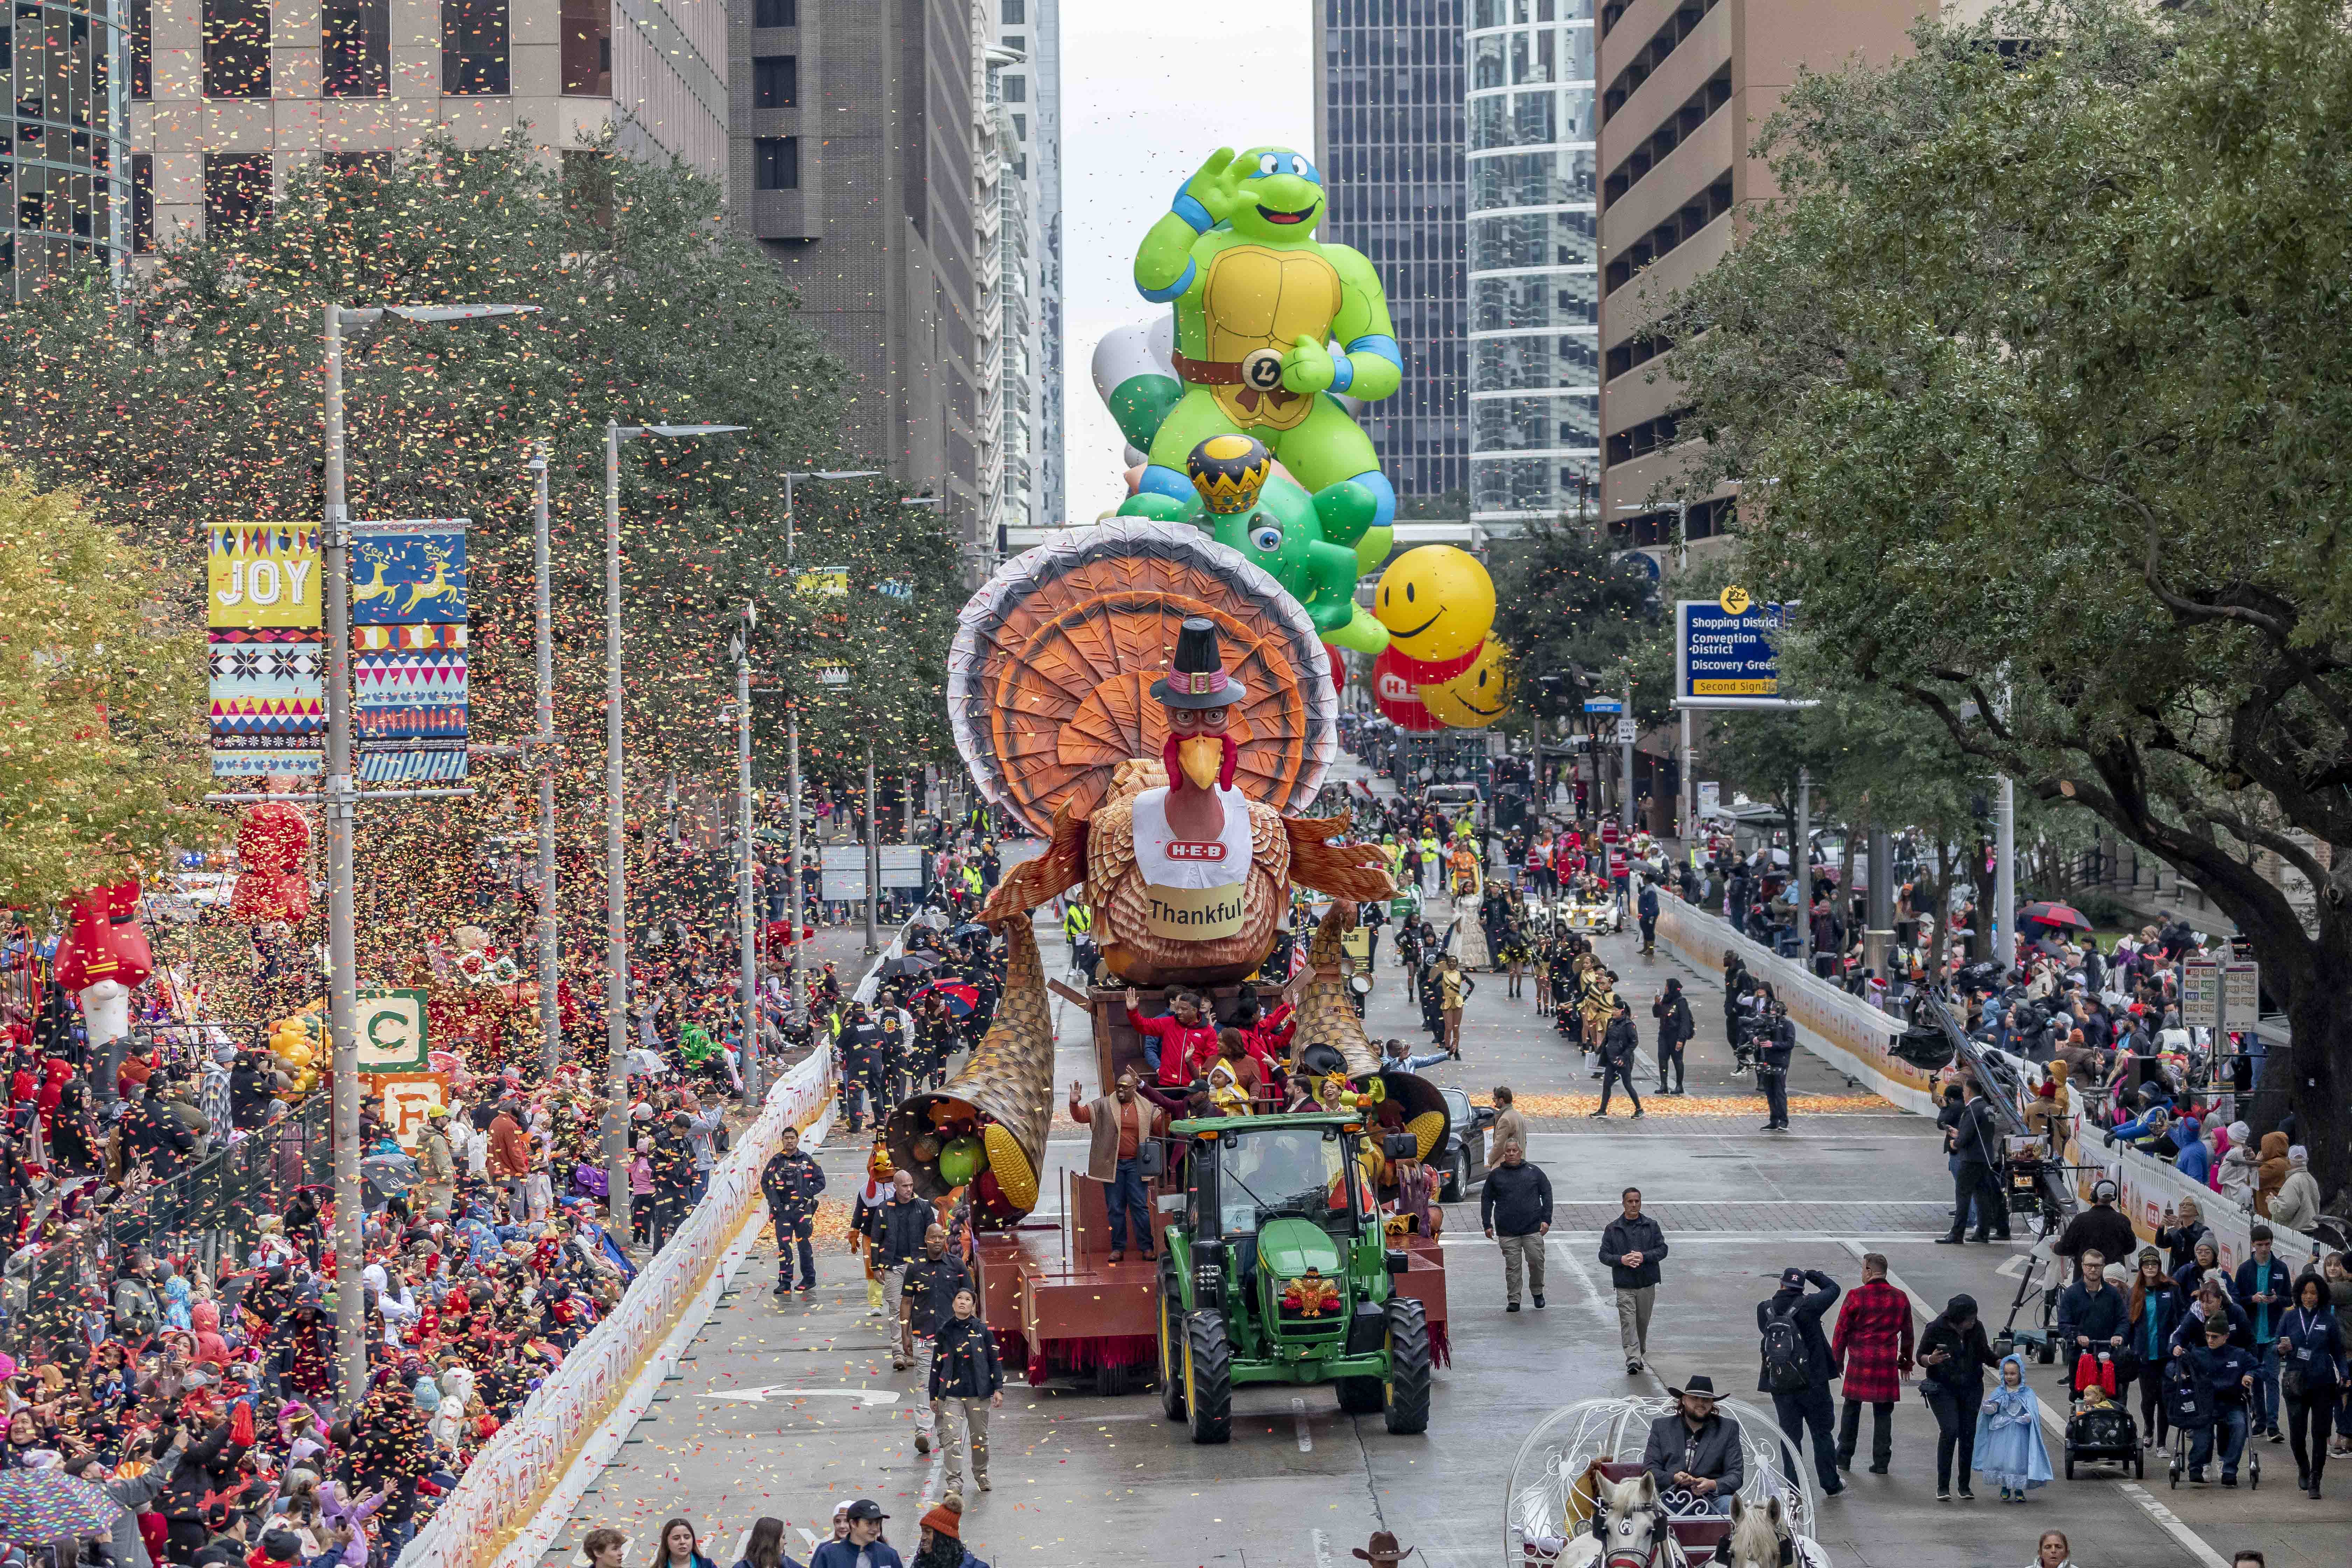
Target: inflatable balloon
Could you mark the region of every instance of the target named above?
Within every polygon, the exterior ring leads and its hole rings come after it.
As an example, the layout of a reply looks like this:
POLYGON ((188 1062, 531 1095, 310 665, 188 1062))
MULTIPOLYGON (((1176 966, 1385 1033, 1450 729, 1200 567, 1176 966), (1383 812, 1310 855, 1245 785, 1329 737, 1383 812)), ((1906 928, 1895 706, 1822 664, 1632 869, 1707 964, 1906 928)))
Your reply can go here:
POLYGON ((979 1138, 967 1135, 950 1141, 940 1152, 938 1171, 940 1181, 950 1188, 969 1184, 983 1167, 983 1147, 979 1138))
POLYGON ((1372 528, 1385 531, 1395 518, 1395 496, 1363 431, 1336 399, 1338 393, 1371 400, 1392 395, 1402 381, 1402 361, 1378 274, 1361 253, 1313 237, 1326 208, 1322 176, 1308 159, 1289 149, 1263 147, 1239 153, 1221 148, 1188 180, 1144 237, 1134 263, 1134 282, 1146 300, 1172 305, 1174 342, 1169 363, 1185 390, 1154 431, 1140 489, 1182 500, 1191 490, 1185 459, 1204 439, 1232 433, 1255 437, 1312 493, 1351 481, 1374 496, 1372 528))
POLYGON ((1373 668, 1372 685, 1376 705, 1382 715, 1409 732, 1433 732, 1444 728, 1444 723, 1424 705, 1414 682, 1396 668, 1396 649, 1392 647, 1381 654, 1373 668))
POLYGON ((1306 609, 1319 636, 1328 643, 1374 655, 1386 647, 1389 633, 1354 598, 1361 569, 1358 547, 1370 532, 1378 504, 1372 492, 1350 480, 1333 485, 1314 496, 1277 471, 1265 445, 1248 436, 1228 435, 1202 441, 1186 460, 1192 492, 1183 499, 1141 490, 1120 506, 1120 514, 1204 525, 1217 542, 1238 552, 1270 575, 1306 609))
POLYGON ((1375 592, 1373 612, 1389 631, 1395 668, 1416 685, 1442 684, 1469 668, 1491 628, 1496 607, 1493 583, 1485 567, 1471 554, 1451 545, 1431 544, 1406 552, 1385 568, 1375 592))
POLYGON ((1172 366, 1173 319, 1163 314, 1150 323, 1116 327, 1098 342, 1091 364, 1096 389, 1130 446, 1139 450, 1149 447, 1157 430, 1181 398, 1184 389, 1172 366))
POLYGON ((1419 686, 1417 693, 1427 710, 1449 726, 1459 729, 1480 729, 1495 723, 1508 710, 1515 682, 1507 652, 1496 639, 1487 637, 1470 667, 1445 682, 1419 686))

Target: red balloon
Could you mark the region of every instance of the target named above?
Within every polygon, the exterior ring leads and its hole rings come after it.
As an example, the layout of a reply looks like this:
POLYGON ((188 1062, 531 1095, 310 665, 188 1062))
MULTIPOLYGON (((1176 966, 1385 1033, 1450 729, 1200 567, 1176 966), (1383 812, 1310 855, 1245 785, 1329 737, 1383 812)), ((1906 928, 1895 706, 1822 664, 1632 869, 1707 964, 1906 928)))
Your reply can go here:
POLYGON ((1336 693, 1343 693, 1346 685, 1347 672, 1343 650, 1327 642, 1323 645, 1328 659, 1332 682, 1336 693))
POLYGON ((1443 684, 1466 670, 1476 661, 1485 642, 1480 643, 1454 658, 1433 661, 1413 658, 1397 650, 1392 645, 1381 657, 1384 661, 1393 660, 1391 667, 1397 673, 1416 685, 1431 685, 1443 684))
POLYGON ((1444 723, 1423 705, 1415 688, 1421 683, 1397 667, 1404 662, 1392 647, 1381 653, 1373 668, 1372 683, 1376 704, 1381 714, 1408 732, 1433 732, 1445 728, 1444 723))

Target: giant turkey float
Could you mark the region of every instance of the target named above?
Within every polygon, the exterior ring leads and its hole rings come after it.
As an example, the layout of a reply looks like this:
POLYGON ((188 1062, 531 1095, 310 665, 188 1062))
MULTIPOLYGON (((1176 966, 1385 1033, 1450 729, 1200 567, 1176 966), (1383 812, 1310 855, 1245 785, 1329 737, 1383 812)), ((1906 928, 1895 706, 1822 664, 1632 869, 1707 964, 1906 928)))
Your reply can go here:
MULTIPOLYGON (((1444 1097, 1417 1075, 1382 1071, 1348 995, 1340 933, 1353 925, 1357 900, 1390 897, 1394 888, 1377 847, 1343 842, 1347 818, 1307 816, 1337 746, 1337 705, 1328 658, 1313 619, 1276 580, 1235 550, 1184 522, 1127 515, 1077 529, 1006 562, 963 608, 950 659, 949 702, 957 745, 980 791, 1048 841, 1045 853, 1011 872, 979 913, 1009 944, 1005 994, 990 1031, 953 1080, 898 1108, 884 1133, 892 1158, 929 1197, 970 1186, 992 1321, 1008 1357, 1035 1381, 1082 1373, 1112 1389, 1155 1355, 1157 1307, 1152 1263, 1112 1261, 1102 1187, 1075 1176, 1036 1220, 1055 1088, 1052 1010, 1031 912, 1057 896, 1085 899, 1104 963, 1086 998, 1102 1085, 1143 1060, 1143 1043, 1124 1002, 1128 987, 1183 986, 1205 996, 1219 1023, 1232 1022, 1249 996, 1269 1012, 1287 995, 1296 1005, 1295 1068, 1342 1079, 1348 1102, 1416 1137, 1424 1157, 1447 1137, 1444 1097), (1303 960, 1280 940, 1297 886, 1332 902, 1303 960)), ((1442 1345, 1444 1297, 1441 1254, 1419 1246, 1400 1288, 1423 1299, 1442 1345)))

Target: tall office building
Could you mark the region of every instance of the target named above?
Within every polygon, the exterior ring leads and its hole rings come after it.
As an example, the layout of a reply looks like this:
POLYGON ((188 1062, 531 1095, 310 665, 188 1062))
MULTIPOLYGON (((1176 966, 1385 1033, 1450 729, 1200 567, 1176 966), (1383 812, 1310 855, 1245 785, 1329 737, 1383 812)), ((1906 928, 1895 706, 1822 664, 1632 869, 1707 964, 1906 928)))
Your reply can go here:
POLYGON ((1597 286, 1594 242, 1593 37, 1591 0, 1471 0, 1467 32, 1468 242, 1472 522, 1484 530, 1504 530, 1583 511, 1599 463, 1597 286))
POLYGON ((1007 524, 1052 527, 1065 521, 1066 501, 1062 440, 1064 331, 1061 234, 1061 137, 1059 0, 981 0, 992 12, 992 41, 1007 57, 997 80, 1007 133, 1003 142, 1008 220, 1016 203, 1024 218, 1026 251, 1021 268, 1024 321, 1012 344, 1025 362, 1018 386, 1006 388, 1027 437, 1018 504, 1007 504, 1007 524))
MULTIPOLYGON (((975 245, 976 507, 978 532, 995 548, 1007 523, 1027 524, 1028 377, 1030 334, 1026 289, 1028 267, 1026 192, 1011 174, 1012 127, 1003 100, 1004 71, 1017 58, 992 42, 975 49, 974 183, 975 245)), ((971 0, 977 34, 986 37, 995 0, 971 0)))
MULTIPOLYGON (((1678 384, 1653 374, 1651 361, 1669 345, 1642 336, 1657 306, 1723 258, 1733 241, 1735 210, 1777 194, 1769 169, 1750 153, 1758 129, 1804 62, 1829 70, 1856 57, 1882 64, 1907 48, 1907 28, 1935 0, 1885 5, 1864 0, 1606 0, 1600 16, 1598 77, 1606 85, 1600 100, 1601 244, 1604 268, 1600 321, 1603 354, 1601 505, 1619 541, 1632 546, 1675 544, 1676 508, 1654 503, 1670 491, 1684 466, 1679 423, 1685 405, 1678 384)), ((1717 537, 1731 524, 1736 499, 1727 486, 1690 504, 1682 531, 1685 543, 1717 537)))
POLYGON ((977 483, 980 459, 975 184, 978 35, 972 0, 735 0, 727 51, 731 105, 729 185, 733 223, 761 244, 798 289, 807 321, 825 333, 855 375, 842 416, 843 438, 912 492, 936 494, 961 537, 968 571, 993 556, 994 538, 982 533, 977 483))
POLYGON ((130 0, 132 117, 140 249, 200 225, 263 221, 293 159, 383 161, 444 129, 462 146, 485 146, 521 126, 551 158, 612 130, 623 153, 680 160, 717 179, 723 174, 726 150, 725 10, 721 0, 130 0))
POLYGON ((128 79, 130 0, 10 0, 7 17, 0 20, 0 82, 8 90, 0 116, 0 299, 19 300, 74 264, 94 262, 120 272, 133 243, 134 226, 128 79))
POLYGON ((1399 497, 1401 516, 1465 516, 1469 458, 1464 258, 1465 141, 1462 19, 1465 0, 1314 0, 1314 49, 1323 76, 1315 104, 1315 159, 1330 195, 1320 237, 1358 249, 1370 259, 1382 281, 1403 360, 1403 381, 1395 395, 1366 405, 1361 421, 1399 497))

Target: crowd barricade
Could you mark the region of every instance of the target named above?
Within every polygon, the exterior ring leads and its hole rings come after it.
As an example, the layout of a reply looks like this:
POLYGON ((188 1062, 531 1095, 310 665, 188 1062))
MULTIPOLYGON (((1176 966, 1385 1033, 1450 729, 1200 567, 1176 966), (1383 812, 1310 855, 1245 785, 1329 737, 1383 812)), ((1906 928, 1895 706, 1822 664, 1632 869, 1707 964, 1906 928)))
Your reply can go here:
POLYGON ((1749 972, 1770 983, 1796 1027, 1799 1045, 1904 1110, 1923 1114, 1934 1113, 1934 1074, 1894 1053, 1892 1044, 1906 1031, 1904 1023, 1735 931, 1727 921, 1692 906, 1661 888, 1657 934, 1685 963, 1703 973, 1721 976, 1725 951, 1738 952, 1749 972))
POLYGON ((671 1241, 648 1259, 611 1315, 591 1331, 471 1462, 454 1490, 399 1558, 401 1568, 473 1568, 490 1563, 536 1511, 593 1432, 603 1423, 637 1376, 651 1347, 664 1343, 707 1287, 743 1228, 765 1217, 758 1177, 787 1127, 806 1130, 825 1118, 834 1101, 835 1071, 831 1051, 820 1050, 785 1072, 771 1089, 759 1116, 736 1137, 729 1152, 713 1170, 706 1194, 671 1241))
MULTIPOLYGON (((1891 1045, 1906 1032, 1903 1023, 1735 931, 1726 920, 1691 906, 1661 889, 1658 935, 1685 963, 1705 973, 1720 976, 1725 951, 1738 952, 1749 971, 1770 984, 1789 1012, 1801 1047, 1907 1111, 1934 1114, 1938 1074, 1895 1055, 1891 1045)), ((2261 1219, 2251 1209, 2182 1174, 2170 1164, 2132 1148, 2106 1146, 2101 1129, 2077 1113, 2074 1118, 2072 1162, 2078 1195, 2087 1203, 2093 1184, 2105 1175, 2118 1187, 2117 1209, 2128 1216, 2143 1240, 2152 1240, 2166 1208, 2193 1197, 2212 1233, 2223 1265, 2232 1269, 2250 1254, 2252 1226, 2261 1219)), ((2274 1248, 2296 1263, 2325 1249, 2321 1239, 2272 1223, 2274 1248)), ((2038 1085, 2044 1074, 2040 1066, 2012 1057, 2027 1082, 2038 1085)))

